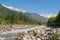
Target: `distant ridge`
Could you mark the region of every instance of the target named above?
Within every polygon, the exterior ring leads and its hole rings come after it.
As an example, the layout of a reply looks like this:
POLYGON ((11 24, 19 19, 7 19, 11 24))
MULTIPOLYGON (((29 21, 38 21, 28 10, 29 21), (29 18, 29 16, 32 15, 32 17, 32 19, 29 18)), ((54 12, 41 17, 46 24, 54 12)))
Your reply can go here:
POLYGON ((24 10, 15 8, 14 7, 10 7, 3 4, 0 4, 0 13, 6 14, 4 13, 10 13, 15 12, 13 13, 18 13, 22 12, 23 13, 31 19, 32 19, 39 22, 41 21, 42 22, 47 22, 48 20, 48 18, 42 16, 35 13, 28 12, 24 10), (2 10, 3 10, 3 11, 2 12, 2 10))

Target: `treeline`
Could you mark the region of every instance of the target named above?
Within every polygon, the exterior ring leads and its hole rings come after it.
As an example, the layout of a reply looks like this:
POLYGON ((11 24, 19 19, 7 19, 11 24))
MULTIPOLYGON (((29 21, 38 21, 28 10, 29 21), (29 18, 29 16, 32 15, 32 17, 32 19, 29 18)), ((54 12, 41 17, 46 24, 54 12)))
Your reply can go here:
POLYGON ((0 24, 32 24, 36 25, 34 24, 42 25, 40 24, 44 24, 46 23, 39 22, 33 19, 27 15, 22 12, 14 11, 16 10, 11 10, 5 7, 0 4, 0 24))
POLYGON ((59 11, 57 16, 56 17, 52 17, 48 19, 47 25, 52 26, 60 26, 60 11, 59 11))
POLYGON ((38 22, 28 17, 28 16, 21 12, 20 13, 16 13, 12 12, 14 13, 10 13, 4 14, 0 13, 0 24, 39 24, 40 26, 41 22, 38 22))

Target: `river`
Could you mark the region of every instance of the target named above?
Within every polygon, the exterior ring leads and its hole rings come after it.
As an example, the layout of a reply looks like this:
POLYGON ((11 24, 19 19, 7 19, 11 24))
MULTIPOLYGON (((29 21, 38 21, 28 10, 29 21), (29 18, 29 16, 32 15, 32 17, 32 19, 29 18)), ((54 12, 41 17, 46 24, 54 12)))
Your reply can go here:
POLYGON ((42 28, 46 27, 48 26, 42 25, 40 26, 36 26, 24 28, 18 30, 14 30, 14 28, 12 31, 0 32, 0 36, 1 38, 0 39, 3 40, 1 39, 11 40, 15 40, 12 38, 15 38, 19 36, 21 32, 31 30, 42 28))

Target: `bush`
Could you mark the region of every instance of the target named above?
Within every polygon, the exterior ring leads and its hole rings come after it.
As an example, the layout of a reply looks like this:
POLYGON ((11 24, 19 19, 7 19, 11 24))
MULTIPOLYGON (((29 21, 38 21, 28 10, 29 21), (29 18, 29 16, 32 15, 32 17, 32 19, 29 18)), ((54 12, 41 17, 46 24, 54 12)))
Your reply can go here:
POLYGON ((34 36, 37 36, 38 34, 38 32, 34 32, 36 31, 33 32, 34 36))
POLYGON ((59 36, 59 34, 57 32, 53 35, 51 36, 53 37, 49 37, 49 40, 58 40, 59 36))
POLYGON ((38 22, 38 25, 41 25, 41 22, 38 22))

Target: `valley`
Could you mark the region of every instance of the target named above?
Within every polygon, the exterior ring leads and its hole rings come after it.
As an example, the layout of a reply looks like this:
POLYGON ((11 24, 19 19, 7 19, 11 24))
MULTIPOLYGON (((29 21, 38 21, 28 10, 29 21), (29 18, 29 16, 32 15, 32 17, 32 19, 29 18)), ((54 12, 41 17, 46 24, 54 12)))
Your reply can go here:
POLYGON ((13 8, 11 8, 8 6, 1 4, 0 5, 0 40, 60 40, 60 27, 59 29, 60 25, 60 17, 59 19, 60 15, 60 10, 57 16, 53 17, 47 18, 36 13, 28 12, 21 9, 15 8, 11 7, 13 8))

